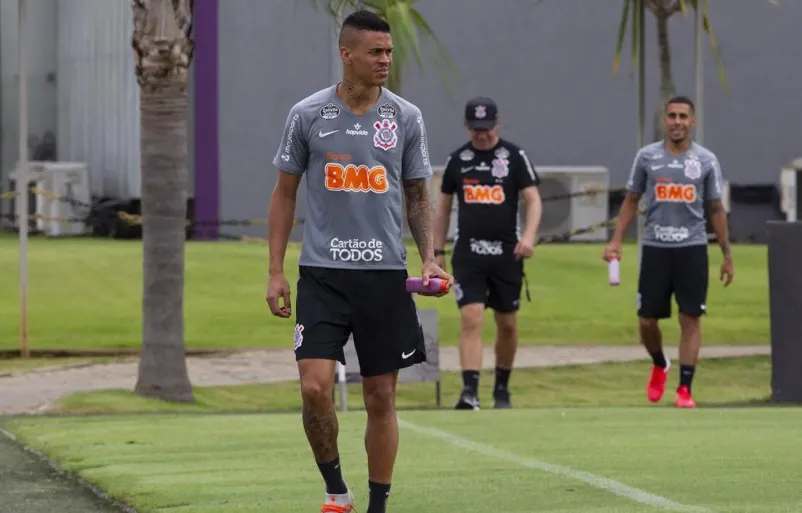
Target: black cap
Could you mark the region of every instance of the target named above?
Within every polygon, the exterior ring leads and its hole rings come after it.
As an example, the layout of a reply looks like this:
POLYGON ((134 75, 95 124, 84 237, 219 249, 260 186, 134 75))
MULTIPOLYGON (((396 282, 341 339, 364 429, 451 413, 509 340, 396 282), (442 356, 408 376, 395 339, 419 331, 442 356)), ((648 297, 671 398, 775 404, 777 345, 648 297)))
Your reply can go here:
POLYGON ((465 113, 465 119, 469 128, 479 130, 488 130, 492 129, 496 126, 498 111, 496 103, 492 99, 485 97, 476 97, 466 102, 465 113))

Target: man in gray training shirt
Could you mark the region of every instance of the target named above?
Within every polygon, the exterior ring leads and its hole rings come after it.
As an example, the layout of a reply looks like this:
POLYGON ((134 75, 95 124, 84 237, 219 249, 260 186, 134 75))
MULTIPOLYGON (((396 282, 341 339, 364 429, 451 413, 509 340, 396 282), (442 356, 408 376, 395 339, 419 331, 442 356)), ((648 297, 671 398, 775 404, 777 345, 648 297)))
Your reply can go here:
POLYGON ((724 257, 721 267, 721 278, 726 286, 730 284, 734 274, 728 239, 727 217, 722 202, 722 177, 719 162, 712 152, 691 140, 691 131, 694 124, 694 105, 690 99, 680 96, 672 99, 666 104, 664 120, 666 139, 643 147, 637 153, 627 185, 627 195, 621 208, 612 241, 605 250, 604 260, 621 259, 621 239, 635 215, 640 196, 646 194, 646 219, 642 242, 643 247, 638 284, 638 310, 640 339, 654 361, 647 387, 647 396, 651 402, 658 402, 663 396, 670 365, 662 350, 662 337, 658 320, 671 317, 671 297, 673 293, 678 306, 681 332, 680 351, 680 377, 674 404, 682 408, 695 408, 691 387, 701 343, 701 315, 705 313, 708 282, 707 228, 705 206, 709 207, 711 224, 724 257))
POLYGON ((419 108, 382 87, 388 76, 391 61, 392 41, 387 23, 369 11, 358 11, 345 18, 340 35, 340 54, 344 65, 342 82, 310 95, 291 108, 274 164, 281 171, 271 199, 269 218, 270 274, 266 299, 274 316, 290 318, 290 286, 284 274, 284 258, 294 215, 296 193, 302 177, 306 177, 307 204, 299 269, 294 347, 300 375, 305 431, 327 490, 322 512, 347 513, 354 511, 354 496, 343 478, 337 445, 338 427, 332 397, 336 360, 345 364, 343 348, 352 333, 363 382, 367 421, 365 444, 368 458, 369 513, 385 513, 398 443, 398 428, 394 405, 398 370, 426 360, 424 340, 413 297, 406 290, 406 253, 402 238, 402 192, 406 200, 408 225, 420 252, 424 282, 431 277, 444 278, 451 287, 454 279, 435 264, 431 226, 432 210, 425 180, 431 176, 425 125, 419 108))

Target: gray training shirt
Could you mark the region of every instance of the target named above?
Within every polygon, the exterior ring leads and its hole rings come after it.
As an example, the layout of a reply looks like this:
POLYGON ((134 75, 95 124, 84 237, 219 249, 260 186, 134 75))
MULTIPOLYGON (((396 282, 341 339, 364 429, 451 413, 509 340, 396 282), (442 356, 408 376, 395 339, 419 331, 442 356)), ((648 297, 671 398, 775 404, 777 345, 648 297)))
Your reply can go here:
POLYGON ((403 180, 428 178, 432 175, 425 126, 419 108, 384 88, 374 107, 362 116, 354 116, 336 95, 336 86, 330 86, 302 100, 292 107, 287 119, 281 144, 272 163, 282 171, 297 175, 305 173, 307 196, 300 265, 350 269, 406 269, 406 252, 402 238, 402 210, 403 180))
POLYGON ((708 244, 704 206, 705 202, 722 198, 722 180, 720 166, 715 153, 693 142, 689 150, 677 157, 665 151, 664 143, 660 141, 645 146, 636 155, 627 185, 627 191, 644 194, 646 198, 646 220, 643 237, 643 245, 663 247, 678 247, 708 244))

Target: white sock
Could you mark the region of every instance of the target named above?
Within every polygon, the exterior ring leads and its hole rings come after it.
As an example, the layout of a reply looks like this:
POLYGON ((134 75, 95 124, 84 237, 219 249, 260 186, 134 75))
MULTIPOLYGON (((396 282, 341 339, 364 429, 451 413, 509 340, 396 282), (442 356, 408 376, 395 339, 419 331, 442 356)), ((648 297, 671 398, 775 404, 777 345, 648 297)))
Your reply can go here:
POLYGON ((326 503, 340 506, 344 506, 349 505, 353 503, 353 498, 350 492, 344 494, 326 494, 326 503))

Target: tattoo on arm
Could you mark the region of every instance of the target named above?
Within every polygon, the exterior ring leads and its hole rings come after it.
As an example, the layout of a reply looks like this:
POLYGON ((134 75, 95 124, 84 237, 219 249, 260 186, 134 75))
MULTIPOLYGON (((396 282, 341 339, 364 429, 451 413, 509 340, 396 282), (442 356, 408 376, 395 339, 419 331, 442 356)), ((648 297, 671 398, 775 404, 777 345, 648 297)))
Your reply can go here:
POLYGON ((407 220, 413 237, 416 243, 422 259, 424 263, 433 259, 433 235, 431 226, 432 222, 432 207, 428 195, 428 190, 424 179, 404 180, 404 186, 407 208, 407 220))

